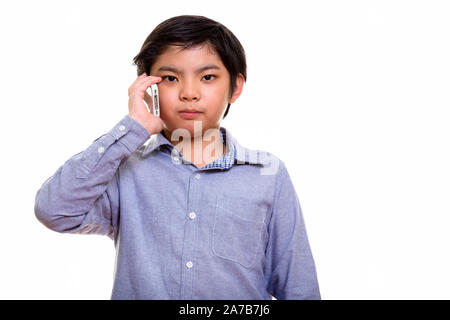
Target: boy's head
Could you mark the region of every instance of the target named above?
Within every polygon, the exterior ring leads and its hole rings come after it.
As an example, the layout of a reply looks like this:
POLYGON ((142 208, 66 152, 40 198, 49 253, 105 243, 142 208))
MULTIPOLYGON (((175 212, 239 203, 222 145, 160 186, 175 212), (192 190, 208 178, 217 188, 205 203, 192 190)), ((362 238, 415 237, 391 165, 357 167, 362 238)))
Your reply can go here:
POLYGON ((146 39, 139 53, 133 60, 139 75, 145 72, 149 75, 163 77, 162 81, 158 83, 160 93, 161 117, 170 132, 180 126, 191 130, 193 120, 202 121, 204 129, 218 126, 221 119, 227 115, 230 106, 238 97, 242 91, 243 84, 246 80, 246 62, 244 49, 237 38, 226 27, 219 23, 203 16, 184 15, 171 18, 159 24, 146 39), (191 119, 179 112, 187 108, 202 112, 191 119), (200 71, 199 69, 209 65, 214 67, 200 71))

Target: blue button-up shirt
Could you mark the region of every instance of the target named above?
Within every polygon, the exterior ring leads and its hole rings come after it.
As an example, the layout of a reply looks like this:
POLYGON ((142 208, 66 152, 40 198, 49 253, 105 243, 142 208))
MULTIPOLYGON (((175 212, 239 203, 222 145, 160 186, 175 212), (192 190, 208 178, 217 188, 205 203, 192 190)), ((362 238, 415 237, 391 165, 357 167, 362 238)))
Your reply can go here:
POLYGON ((229 152, 209 165, 199 168, 184 158, 177 148, 166 139, 162 132, 150 137, 145 128, 127 115, 107 133, 99 137, 85 150, 69 158, 38 190, 35 201, 35 215, 48 228, 62 233, 103 234, 114 240, 117 254, 116 259, 112 299, 272 299, 320 299, 319 288, 313 259, 298 198, 286 167, 282 161, 270 153, 243 148, 225 128, 219 127, 229 152))

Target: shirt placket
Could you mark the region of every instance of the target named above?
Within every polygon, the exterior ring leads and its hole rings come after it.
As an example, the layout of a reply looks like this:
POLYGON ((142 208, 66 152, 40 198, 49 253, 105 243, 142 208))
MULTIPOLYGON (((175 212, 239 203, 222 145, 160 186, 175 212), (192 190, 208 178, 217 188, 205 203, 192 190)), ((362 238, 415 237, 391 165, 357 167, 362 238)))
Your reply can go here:
POLYGON ((192 173, 189 179, 187 209, 185 213, 185 223, 183 245, 181 273, 181 299, 192 299, 194 282, 194 275, 199 261, 195 260, 196 237, 198 225, 198 214, 199 192, 201 180, 201 175, 198 171, 192 173))

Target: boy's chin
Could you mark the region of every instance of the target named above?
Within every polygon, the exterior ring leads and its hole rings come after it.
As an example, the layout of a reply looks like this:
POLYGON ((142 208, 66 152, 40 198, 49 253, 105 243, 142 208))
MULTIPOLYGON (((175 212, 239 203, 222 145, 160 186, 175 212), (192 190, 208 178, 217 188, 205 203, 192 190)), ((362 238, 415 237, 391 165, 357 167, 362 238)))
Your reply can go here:
POLYGON ((171 134, 171 139, 175 140, 179 138, 182 139, 185 137, 190 139, 195 138, 199 138, 199 137, 203 138, 207 135, 208 136, 220 135, 220 129, 215 127, 205 125, 203 121, 191 121, 182 123, 178 123, 175 127, 169 128, 165 127, 165 130, 168 130, 171 134))

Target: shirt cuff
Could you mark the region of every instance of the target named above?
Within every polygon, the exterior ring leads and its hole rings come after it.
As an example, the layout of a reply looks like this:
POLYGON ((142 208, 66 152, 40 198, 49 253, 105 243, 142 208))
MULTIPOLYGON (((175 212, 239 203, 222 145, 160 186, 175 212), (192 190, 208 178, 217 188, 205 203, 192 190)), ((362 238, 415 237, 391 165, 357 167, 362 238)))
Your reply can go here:
POLYGON ((134 152, 150 138, 150 135, 146 129, 138 122, 132 118, 127 115, 116 125, 109 132, 112 136, 126 147, 130 153, 134 152))

